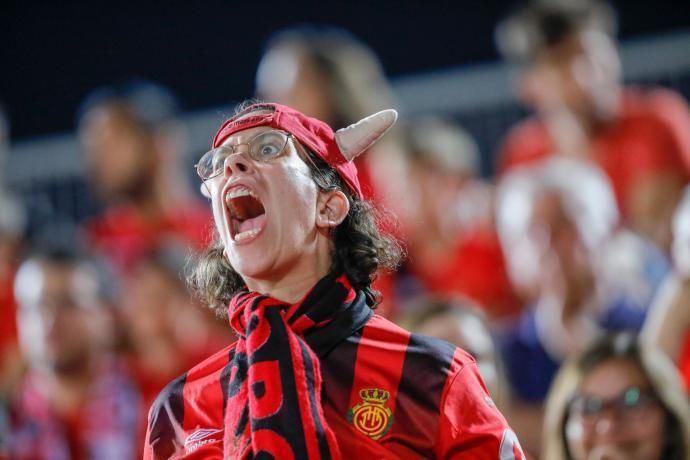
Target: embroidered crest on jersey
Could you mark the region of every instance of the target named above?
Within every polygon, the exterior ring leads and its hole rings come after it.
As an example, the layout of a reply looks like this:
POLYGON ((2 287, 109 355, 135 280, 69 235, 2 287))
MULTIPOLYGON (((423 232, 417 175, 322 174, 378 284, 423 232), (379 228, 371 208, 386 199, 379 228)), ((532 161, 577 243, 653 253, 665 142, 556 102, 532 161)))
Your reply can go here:
POLYGON ((393 418, 392 411, 385 405, 390 397, 390 392, 375 388, 373 389, 362 389, 359 393, 362 402, 355 405, 350 409, 347 416, 348 420, 357 430, 375 440, 379 439, 387 433, 393 422, 393 418))

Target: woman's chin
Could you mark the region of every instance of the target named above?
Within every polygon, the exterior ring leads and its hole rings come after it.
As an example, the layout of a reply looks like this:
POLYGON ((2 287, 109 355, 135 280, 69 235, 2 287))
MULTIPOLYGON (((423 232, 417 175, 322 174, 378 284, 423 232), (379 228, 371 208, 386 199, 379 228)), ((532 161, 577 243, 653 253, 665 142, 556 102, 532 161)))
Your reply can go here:
POLYGON ((246 281, 248 279, 261 279, 267 275, 270 271, 269 269, 270 265, 266 261, 262 260, 261 254, 258 254, 254 257, 248 254, 236 255, 228 257, 233 269, 246 281))

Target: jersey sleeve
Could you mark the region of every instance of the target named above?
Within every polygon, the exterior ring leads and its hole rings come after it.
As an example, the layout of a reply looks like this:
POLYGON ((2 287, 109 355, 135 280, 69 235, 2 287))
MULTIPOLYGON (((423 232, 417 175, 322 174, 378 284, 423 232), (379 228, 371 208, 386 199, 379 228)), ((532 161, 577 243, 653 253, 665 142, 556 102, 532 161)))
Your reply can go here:
POLYGON ((462 364, 458 370, 449 375, 442 399, 437 448, 437 459, 463 458, 470 458, 480 460, 525 460, 526 458, 516 436, 490 397, 473 360, 462 364))
MULTIPOLYGON (((143 460, 166 460, 170 459, 181 460, 207 460, 223 458, 222 443, 223 430, 219 428, 218 416, 209 418, 207 410, 195 411, 193 406, 199 406, 185 400, 186 374, 168 384, 153 404, 149 412, 148 424, 143 456, 143 460)), ((223 404, 219 404, 221 410, 223 404)))

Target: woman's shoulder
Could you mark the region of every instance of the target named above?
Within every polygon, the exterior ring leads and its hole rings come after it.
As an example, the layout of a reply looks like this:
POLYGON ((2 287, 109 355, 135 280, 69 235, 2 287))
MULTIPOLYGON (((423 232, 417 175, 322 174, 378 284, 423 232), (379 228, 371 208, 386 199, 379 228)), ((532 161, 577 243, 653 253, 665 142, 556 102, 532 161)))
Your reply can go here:
MULTIPOLYGON (((149 456, 144 458, 167 458, 178 450, 180 445, 186 447, 191 434, 180 427, 196 427, 196 432, 202 433, 206 436, 219 436, 222 434, 225 393, 230 377, 230 367, 236 344, 232 344, 215 353, 169 383, 158 396, 150 409, 148 422, 146 448, 149 456)), ((214 437, 214 443, 219 441, 214 437)))
POLYGON ((160 393, 154 402, 151 409, 153 411, 160 407, 166 407, 170 405, 171 401, 180 400, 190 395, 198 392, 202 389, 210 386, 219 385, 224 375, 228 369, 235 350, 235 342, 210 356, 194 366, 186 372, 176 378, 166 385, 160 393))
POLYGON ((233 343, 225 347, 214 353, 188 370, 186 375, 194 379, 204 378, 205 377, 222 371, 229 363, 234 355, 236 344, 234 341, 233 343))
POLYGON ((443 340, 414 333, 409 331, 387 319, 375 314, 361 332, 365 336, 372 347, 380 347, 387 350, 403 352, 405 361, 411 366, 422 367, 428 372, 440 372, 445 373, 458 371, 469 363, 474 363, 474 357, 455 345, 443 340))

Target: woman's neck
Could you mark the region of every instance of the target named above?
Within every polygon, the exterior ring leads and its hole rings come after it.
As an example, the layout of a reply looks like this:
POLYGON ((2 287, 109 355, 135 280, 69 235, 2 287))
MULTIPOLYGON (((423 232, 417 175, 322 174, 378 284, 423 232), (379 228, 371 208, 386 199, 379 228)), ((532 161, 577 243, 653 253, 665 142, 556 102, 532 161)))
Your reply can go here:
POLYGON ((324 251, 316 251, 313 257, 302 256, 281 270, 273 271, 270 277, 244 278, 247 288, 251 291, 258 292, 284 302, 293 303, 298 301, 321 279, 326 276, 331 268, 332 259, 330 246, 324 251))

